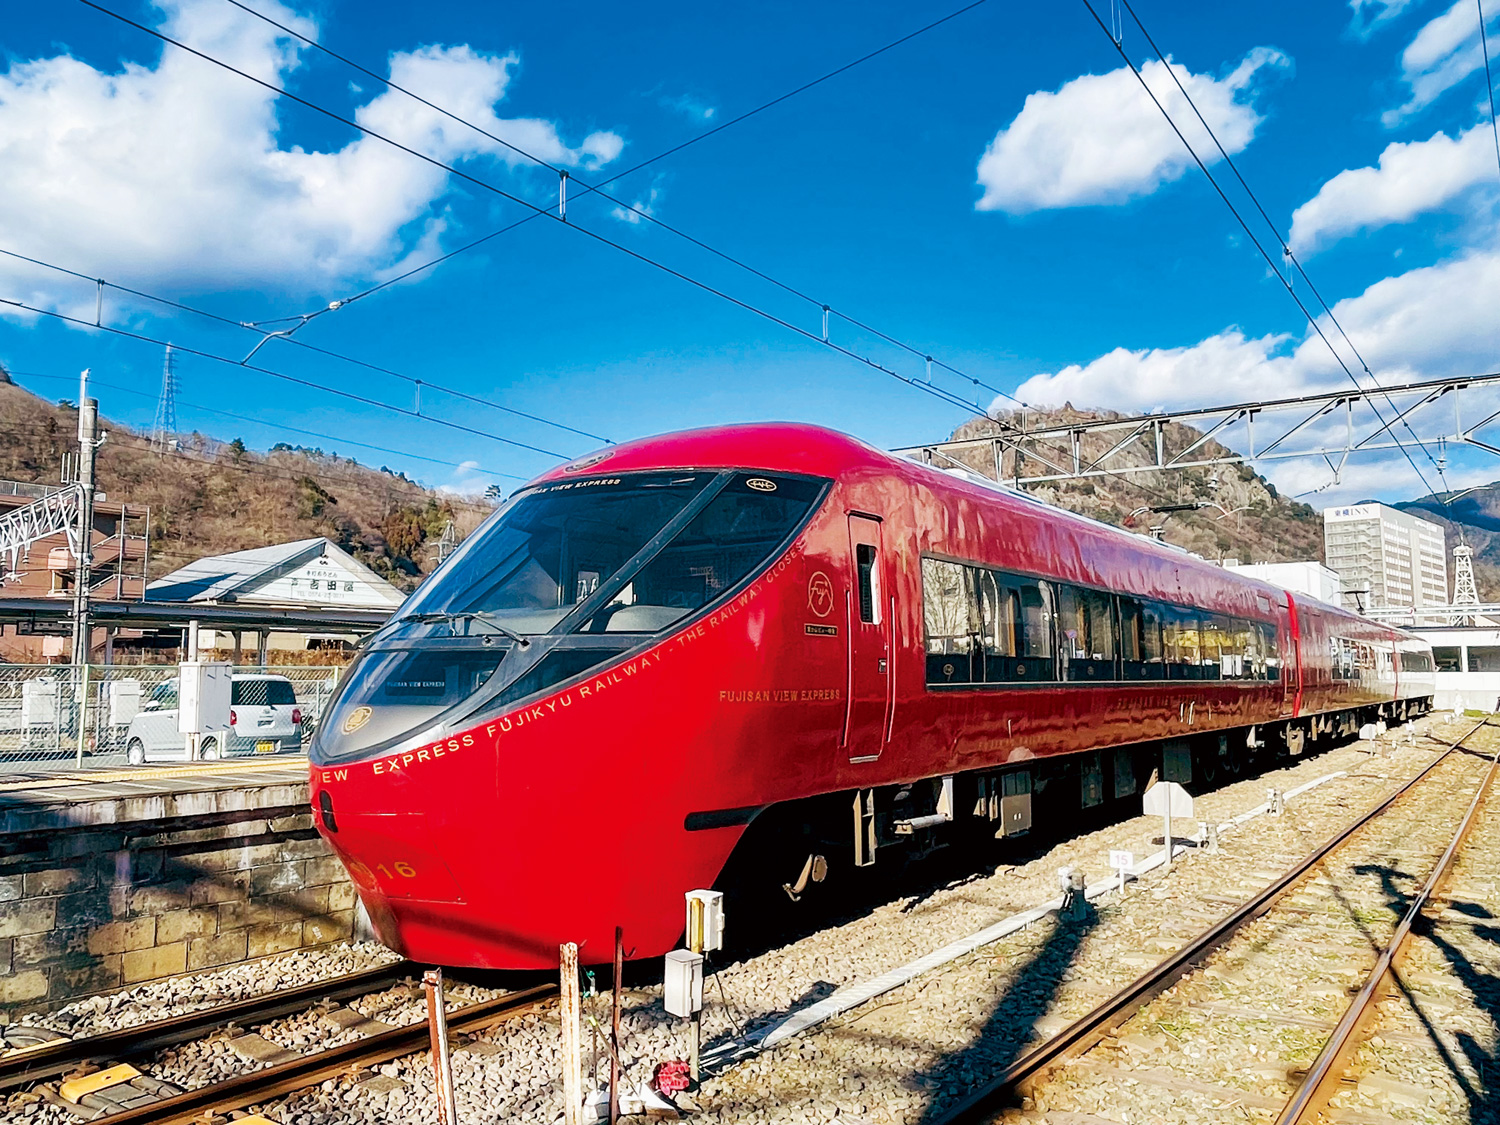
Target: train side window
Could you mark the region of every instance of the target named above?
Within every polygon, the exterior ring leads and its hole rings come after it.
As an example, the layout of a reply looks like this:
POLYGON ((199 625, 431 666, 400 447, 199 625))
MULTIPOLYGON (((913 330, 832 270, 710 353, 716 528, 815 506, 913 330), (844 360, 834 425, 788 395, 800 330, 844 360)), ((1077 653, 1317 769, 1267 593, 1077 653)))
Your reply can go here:
POLYGON ((1200 632, 1202 644, 1201 658, 1204 678, 1211 679, 1236 680, 1248 678, 1251 674, 1247 667, 1247 655, 1252 648, 1250 637, 1252 631, 1249 623, 1220 614, 1205 614, 1200 620, 1200 632))
POLYGON ((1438 672, 1458 672, 1462 670, 1462 659, 1461 648, 1457 646, 1433 646, 1432 655, 1438 672))
POLYGON ((1058 653, 1062 669, 1062 678, 1076 682, 1111 680, 1115 678, 1116 646, 1113 599, 1111 595, 1097 591, 1066 586, 1058 586, 1058 653))
POLYGON ((984 681, 990 683, 1044 682, 1056 679, 1053 657, 1053 593, 1051 584, 1043 581, 995 572, 980 572, 981 588, 994 589, 994 626, 986 626, 984 638, 984 681))
POLYGON ((972 682, 972 660, 978 624, 972 591, 971 568, 944 560, 923 557, 921 561, 923 584, 923 612, 926 637, 926 683, 931 684, 966 684, 972 682))
POLYGON ((865 623, 877 623, 877 606, 879 595, 876 568, 876 547, 869 544, 858 544, 856 548, 856 558, 859 598, 859 612, 860 620, 865 623))
POLYGON ((1158 609, 1162 616, 1163 647, 1168 679, 1193 679, 1202 677, 1201 646, 1198 617, 1197 612, 1162 604, 1158 609))
POLYGON ((1277 637, 1277 630, 1274 624, 1261 622, 1254 625, 1259 638, 1260 659, 1265 679, 1279 682, 1281 676, 1281 660, 1277 637))
POLYGON ((1121 668, 1123 679, 1143 679, 1142 670, 1144 665, 1141 606, 1135 599, 1120 597, 1118 603, 1121 668))
POLYGON ((1160 680, 1166 678, 1162 627, 1163 607, 1153 603, 1123 596, 1119 599, 1123 679, 1129 680, 1160 680))
POLYGON ((1243 653, 1241 678, 1247 680, 1262 680, 1266 678, 1266 656, 1263 628, 1259 623, 1248 621, 1236 620, 1235 626, 1242 636, 1243 653))
POLYGON ((1206 680, 1222 679, 1222 655, 1224 651, 1226 639, 1222 625, 1222 619, 1213 614, 1202 614, 1199 618, 1199 635, 1200 641, 1199 664, 1199 677, 1206 680))
POLYGON ((1014 678, 1021 680, 1055 680, 1053 632, 1054 624, 1054 603, 1051 583, 1037 580, 1020 579, 1012 580, 1018 584, 1020 615, 1022 630, 1019 660, 1014 678))

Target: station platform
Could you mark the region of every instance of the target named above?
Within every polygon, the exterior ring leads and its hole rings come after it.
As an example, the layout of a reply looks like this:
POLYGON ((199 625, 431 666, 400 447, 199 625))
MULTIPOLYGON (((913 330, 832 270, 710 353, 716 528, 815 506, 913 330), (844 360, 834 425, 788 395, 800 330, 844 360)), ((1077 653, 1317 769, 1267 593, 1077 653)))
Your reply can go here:
POLYGON ((84 770, 65 768, 4 775, 0 782, 0 1024, 28 1011, 47 1010, 79 997, 196 970, 221 967, 272 953, 348 940, 353 930, 355 894, 342 865, 319 836, 310 805, 307 760, 300 757, 84 770))
POLYGON ((56 827, 71 827, 169 819, 241 810, 303 804, 307 801, 308 762, 303 756, 287 758, 87 770, 73 768, 6 774, 0 780, 0 835, 56 827))

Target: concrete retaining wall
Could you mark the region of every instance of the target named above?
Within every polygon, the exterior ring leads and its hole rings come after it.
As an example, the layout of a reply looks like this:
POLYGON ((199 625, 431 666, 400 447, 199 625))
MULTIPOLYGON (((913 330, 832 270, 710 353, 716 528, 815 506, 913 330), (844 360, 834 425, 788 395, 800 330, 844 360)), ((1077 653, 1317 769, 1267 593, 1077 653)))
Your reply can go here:
MULTIPOLYGON (((350 938, 356 897, 344 870, 314 830, 305 782, 209 787, 196 788, 141 796, 100 793, 90 799, 40 800, 24 792, 0 794, 0 1023, 28 1011, 51 1009, 80 996, 293 949, 322 945, 350 938)), ((109 786, 77 786, 93 794, 109 786)))

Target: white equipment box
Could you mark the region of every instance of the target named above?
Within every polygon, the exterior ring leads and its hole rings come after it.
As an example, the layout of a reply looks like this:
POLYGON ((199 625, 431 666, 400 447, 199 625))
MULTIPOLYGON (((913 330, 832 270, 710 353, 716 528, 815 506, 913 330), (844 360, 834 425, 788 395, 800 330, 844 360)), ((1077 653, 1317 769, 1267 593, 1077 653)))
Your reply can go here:
POLYGON ((231 677, 233 666, 226 662, 187 661, 180 665, 177 729, 182 734, 201 734, 222 732, 230 729, 231 677))
POLYGON ((109 725, 114 726, 124 726, 129 724, 140 711, 141 683, 138 679, 127 678, 106 683, 108 703, 109 725))
POLYGON ((665 954, 664 991, 664 1007, 669 1014, 686 1019, 702 1009, 703 975, 703 955, 680 949, 665 954))
POLYGON ((38 678, 24 681, 22 685, 22 712, 21 724, 23 728, 48 727, 56 725, 58 713, 58 682, 49 678, 38 678))

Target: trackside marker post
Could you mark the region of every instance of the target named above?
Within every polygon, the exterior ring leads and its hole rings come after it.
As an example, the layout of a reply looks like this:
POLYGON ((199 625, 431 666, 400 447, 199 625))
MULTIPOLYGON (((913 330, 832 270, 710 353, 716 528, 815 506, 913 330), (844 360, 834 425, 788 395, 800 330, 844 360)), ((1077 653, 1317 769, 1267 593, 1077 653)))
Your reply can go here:
POLYGON ((423 981, 426 997, 428 1021, 440 1122, 444 1125, 457 1125, 456 1104, 449 1047, 442 969, 424 971, 423 981))
POLYGON ((610 1048, 609 1117, 610 1125, 617 1125, 619 1117, 620 1035, 623 959, 623 927, 616 925, 615 930, 614 945, 610 1048))
POLYGON ((1186 789, 1176 782, 1163 782, 1154 783, 1145 793, 1143 799, 1143 815, 1159 815, 1163 817, 1164 827, 1165 867, 1170 868, 1172 861, 1173 844, 1172 839, 1172 817, 1193 818, 1193 801, 1186 789))
POLYGON ((564 1105, 566 1125, 582 1125, 580 994, 577 944, 572 942, 560 945, 560 1007, 564 1105))
POLYGON ((1125 850, 1111 850, 1109 854, 1110 867, 1117 872, 1119 883, 1119 891, 1123 894, 1128 873, 1134 868, 1135 863, 1133 853, 1125 850))

